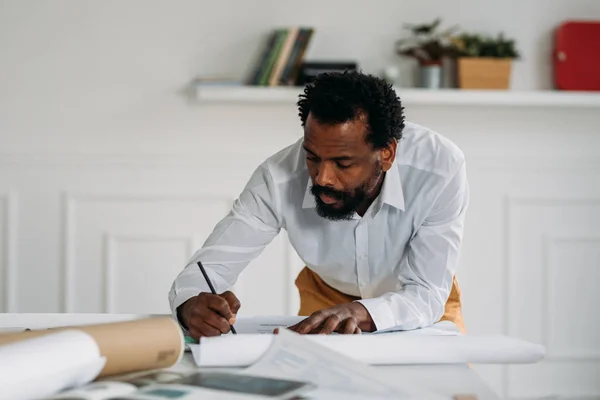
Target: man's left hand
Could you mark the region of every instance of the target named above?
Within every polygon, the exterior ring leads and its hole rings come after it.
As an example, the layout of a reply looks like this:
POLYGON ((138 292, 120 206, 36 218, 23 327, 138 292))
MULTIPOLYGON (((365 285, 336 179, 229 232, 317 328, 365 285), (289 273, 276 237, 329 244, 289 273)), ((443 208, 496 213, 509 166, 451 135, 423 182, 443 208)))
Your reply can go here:
POLYGON ((358 334, 362 331, 366 331, 370 332, 375 330, 375 325, 367 309, 360 302, 352 302, 317 311, 307 318, 300 322, 288 328, 291 330, 301 334, 329 334, 334 332, 346 334, 358 334))

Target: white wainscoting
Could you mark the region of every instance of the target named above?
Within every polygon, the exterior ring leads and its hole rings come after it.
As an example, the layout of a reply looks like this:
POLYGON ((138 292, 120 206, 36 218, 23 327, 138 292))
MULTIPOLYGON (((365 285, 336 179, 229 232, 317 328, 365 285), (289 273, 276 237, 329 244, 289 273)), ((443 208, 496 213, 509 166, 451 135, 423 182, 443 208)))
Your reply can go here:
POLYGON ((16 303, 14 293, 16 286, 17 252, 16 246, 18 238, 18 231, 17 227, 18 221, 18 200, 15 191, 8 191, 4 193, 0 193, 0 275, 2 295, 0 295, 0 310, 8 312, 16 309, 16 303))
MULTIPOLYGON (((260 161, 300 136, 292 105, 270 103, 257 105, 204 104, 192 106, 188 113, 197 113, 198 134, 185 136, 192 150, 185 154, 161 153, 161 145, 179 140, 176 132, 163 138, 154 135, 143 153, 130 150, 140 134, 118 137, 130 144, 128 154, 78 152, 65 140, 65 151, 30 154, 0 154, 0 310, 15 312, 86 312, 157 313, 168 312, 167 295, 171 282, 230 206, 260 161)), ((600 315, 598 311, 600 272, 600 135, 595 108, 510 107, 490 105, 476 107, 418 104, 406 110, 411 119, 432 127, 452 139, 466 152, 471 200, 458 276, 463 293, 465 321, 470 334, 503 333, 546 344, 549 357, 540 364, 520 366, 474 366, 484 378, 500 395, 511 398, 572 397, 600 397, 600 315)), ((303 265, 282 233, 242 274, 234 289, 242 301, 242 314, 295 314, 299 304, 294 279, 303 265)), ((115 138, 104 146, 119 148, 115 138)))

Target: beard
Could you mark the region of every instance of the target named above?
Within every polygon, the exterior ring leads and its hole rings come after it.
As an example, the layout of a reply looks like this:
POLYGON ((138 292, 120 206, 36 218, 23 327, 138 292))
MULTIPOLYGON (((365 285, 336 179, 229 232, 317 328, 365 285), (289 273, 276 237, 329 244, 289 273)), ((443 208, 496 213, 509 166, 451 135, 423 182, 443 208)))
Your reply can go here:
POLYGON ((339 191, 326 186, 314 185, 311 188, 311 192, 315 198, 317 214, 322 217, 333 221, 348 220, 352 219, 354 214, 369 197, 370 193, 376 185, 382 173, 381 165, 378 161, 375 165, 372 177, 359 185, 353 189, 346 191, 339 191), (341 204, 341 206, 335 207, 331 204, 327 204, 321 200, 320 195, 325 195, 333 198, 339 201, 335 205, 341 204))

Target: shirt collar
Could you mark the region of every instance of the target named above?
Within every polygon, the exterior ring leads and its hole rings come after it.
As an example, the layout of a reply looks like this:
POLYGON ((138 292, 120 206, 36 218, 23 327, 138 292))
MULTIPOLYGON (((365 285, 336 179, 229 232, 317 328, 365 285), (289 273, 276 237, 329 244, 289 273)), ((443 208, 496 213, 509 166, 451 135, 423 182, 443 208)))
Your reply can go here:
POLYGON ((386 173, 380 195, 382 203, 387 204, 400 210, 405 211, 405 205, 402 184, 398 166, 395 159, 391 167, 386 173))
MULTIPOLYGON (((398 166, 395 159, 390 169, 386 172, 382 188, 378 198, 382 202, 398 209, 404 211, 405 206, 401 180, 398 166)), ((309 176, 308 180, 302 205, 302 209, 312 208, 316 208, 316 202, 314 197, 311 192, 312 183, 309 176)))
POLYGON ((312 182, 310 176, 308 176, 308 182, 306 188, 303 202, 302 207, 303 209, 314 208, 316 207, 316 201, 314 197, 311 192, 312 182))

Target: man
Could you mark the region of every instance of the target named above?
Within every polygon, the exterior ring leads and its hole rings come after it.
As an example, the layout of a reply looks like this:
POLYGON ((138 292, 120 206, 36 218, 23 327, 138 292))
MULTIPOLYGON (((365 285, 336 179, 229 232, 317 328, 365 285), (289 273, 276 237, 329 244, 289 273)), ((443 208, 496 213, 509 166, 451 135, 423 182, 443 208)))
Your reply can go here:
POLYGON ((300 333, 357 333, 384 329, 395 326, 405 330, 426 327, 442 319, 450 320, 463 330, 459 289, 455 278, 469 194, 463 154, 452 142, 427 128, 405 122, 401 103, 391 86, 375 77, 356 72, 321 74, 306 88, 297 103, 304 133, 303 138, 269 158, 257 168, 227 216, 219 222, 204 244, 173 283, 169 298, 174 315, 193 337, 213 336, 228 332, 241 303, 228 289, 235 283, 238 275, 282 229, 286 230, 292 245, 306 266, 296 279, 301 301, 299 314, 310 316, 290 329, 300 333), (212 295, 197 265, 198 259, 202 262, 219 295, 212 295))

